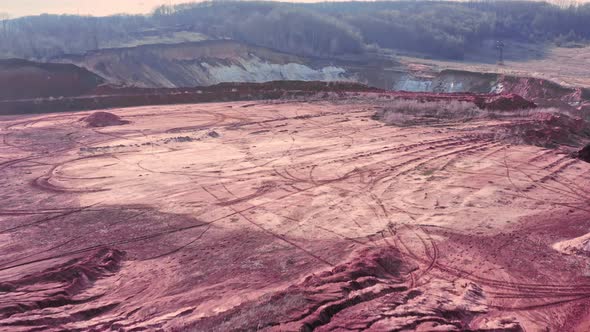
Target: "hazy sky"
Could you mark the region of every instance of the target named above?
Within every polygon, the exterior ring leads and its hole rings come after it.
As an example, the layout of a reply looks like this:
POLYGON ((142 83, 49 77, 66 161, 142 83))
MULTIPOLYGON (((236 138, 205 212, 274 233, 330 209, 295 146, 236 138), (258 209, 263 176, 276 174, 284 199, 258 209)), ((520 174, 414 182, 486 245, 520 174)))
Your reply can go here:
POLYGON ((121 13, 147 13, 157 6, 163 4, 170 4, 192 2, 188 0, 0 0, 0 13, 7 13, 13 17, 42 14, 42 13, 61 14, 76 14, 100 16, 121 13))

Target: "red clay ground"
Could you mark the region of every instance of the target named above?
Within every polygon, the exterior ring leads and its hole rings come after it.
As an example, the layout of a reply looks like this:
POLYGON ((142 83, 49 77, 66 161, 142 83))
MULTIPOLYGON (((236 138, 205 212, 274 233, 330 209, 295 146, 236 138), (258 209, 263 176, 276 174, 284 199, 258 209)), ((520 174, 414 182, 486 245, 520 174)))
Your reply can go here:
POLYGON ((481 120, 425 126, 393 127, 372 119, 372 115, 389 101, 376 97, 306 102, 285 101, 156 106, 108 110, 130 124, 103 128, 81 127, 79 120, 92 113, 0 117, 0 201, 0 330, 20 331, 157 330, 233 331, 366 330, 588 331, 590 318, 590 268, 584 240, 589 228, 590 164, 570 157, 569 151, 524 145, 511 145, 496 139, 495 128, 504 128, 510 120, 481 120))

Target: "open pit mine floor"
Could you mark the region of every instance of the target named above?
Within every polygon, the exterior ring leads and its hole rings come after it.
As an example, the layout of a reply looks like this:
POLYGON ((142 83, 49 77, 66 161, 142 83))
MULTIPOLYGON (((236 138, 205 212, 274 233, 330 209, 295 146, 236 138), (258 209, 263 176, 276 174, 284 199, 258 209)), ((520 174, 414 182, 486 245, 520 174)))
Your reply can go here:
POLYGON ((0 331, 258 331, 399 331, 590 331, 590 271, 588 255, 574 247, 590 230, 590 164, 570 157, 561 150, 503 143, 492 135, 503 120, 485 120, 405 127, 390 126, 371 118, 381 104, 370 98, 350 100, 243 102, 157 106, 107 110, 124 120, 119 126, 89 127, 81 120, 92 112, 0 117, 0 331))

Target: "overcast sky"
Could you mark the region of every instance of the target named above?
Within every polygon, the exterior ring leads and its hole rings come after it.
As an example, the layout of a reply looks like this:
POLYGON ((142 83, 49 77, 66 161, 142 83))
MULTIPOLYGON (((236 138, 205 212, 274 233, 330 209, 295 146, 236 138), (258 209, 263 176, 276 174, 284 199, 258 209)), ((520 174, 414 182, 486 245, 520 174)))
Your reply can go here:
POLYGON ((157 6, 163 4, 171 4, 191 2, 190 0, 0 0, 0 13, 7 13, 13 17, 32 15, 36 15, 44 13, 59 14, 75 14, 101 16, 120 13, 147 13, 157 6))

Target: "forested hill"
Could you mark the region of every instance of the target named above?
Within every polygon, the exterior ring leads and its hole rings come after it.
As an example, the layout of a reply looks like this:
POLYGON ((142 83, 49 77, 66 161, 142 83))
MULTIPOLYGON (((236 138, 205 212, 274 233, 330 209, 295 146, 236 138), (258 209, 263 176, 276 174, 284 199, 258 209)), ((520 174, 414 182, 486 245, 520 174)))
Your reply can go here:
POLYGON ((193 4, 159 7, 150 15, 97 17, 44 15, 0 21, 0 58, 17 57, 35 59, 46 59, 64 54, 81 54, 90 50, 155 43, 169 43, 193 41, 205 39, 232 39, 297 55, 329 57, 339 55, 364 53, 367 49, 386 48, 420 53, 437 58, 461 59, 470 49, 478 47, 485 40, 496 39, 538 43, 552 42, 565 47, 590 41, 590 4, 562 7, 542 2, 519 1, 453 2, 420 1, 297 3, 216 1, 193 4))

